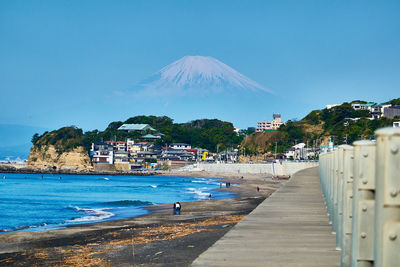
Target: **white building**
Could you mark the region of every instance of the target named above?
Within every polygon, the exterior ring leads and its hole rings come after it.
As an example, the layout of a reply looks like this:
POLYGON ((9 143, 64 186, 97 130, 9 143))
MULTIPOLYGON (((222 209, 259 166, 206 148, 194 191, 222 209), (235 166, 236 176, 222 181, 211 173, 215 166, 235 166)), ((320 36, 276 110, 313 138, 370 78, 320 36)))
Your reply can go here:
POLYGON ((283 124, 281 121, 281 115, 279 114, 273 114, 273 118, 272 122, 257 122, 256 132, 262 132, 266 130, 276 130, 283 124))
POLYGON ((376 103, 372 103, 372 102, 364 104, 365 103, 361 103, 355 102, 356 103, 352 103, 351 105, 354 110, 367 110, 372 111, 372 109, 375 105, 376 107, 376 103))
POLYGON ((173 143, 175 144, 171 144, 170 147, 174 149, 191 149, 191 145, 183 143, 173 143))
POLYGON ((288 151, 285 153, 285 157, 289 159, 291 158, 296 160, 300 160, 307 159, 310 157, 316 156, 315 155, 315 153, 309 149, 306 148, 306 144, 304 143, 299 143, 294 146, 288 151))
POLYGON ((98 143, 92 143, 92 147, 90 151, 90 155, 93 163, 108 164, 113 164, 114 156, 113 150, 113 146, 106 143, 100 142, 96 142, 98 143))
POLYGON ((133 145, 135 144, 134 140, 128 139, 127 140, 126 144, 127 148, 127 151, 130 151, 133 145))

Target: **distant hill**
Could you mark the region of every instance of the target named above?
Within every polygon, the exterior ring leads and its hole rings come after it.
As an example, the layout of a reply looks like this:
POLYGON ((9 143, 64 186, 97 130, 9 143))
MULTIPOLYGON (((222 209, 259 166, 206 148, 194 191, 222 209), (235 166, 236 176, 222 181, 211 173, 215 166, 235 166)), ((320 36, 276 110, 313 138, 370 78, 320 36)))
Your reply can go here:
MULTIPOLYGON (((282 125, 277 131, 273 132, 254 133, 246 137, 241 144, 241 150, 247 154, 266 153, 275 151, 275 145, 278 152, 283 152, 295 144, 302 142, 307 144, 311 147, 313 145, 319 145, 326 142, 330 136, 336 144, 342 144, 346 143, 350 144, 356 140, 372 138, 376 129, 393 125, 393 121, 397 121, 400 119, 391 119, 383 117, 379 119, 370 120, 371 114, 366 110, 355 110, 351 107, 351 103, 344 103, 330 109, 315 110, 310 113, 300 121, 288 121, 286 125, 282 125)), ((394 104, 400 103, 400 98, 386 102, 394 104)))
POLYGON ((59 153, 73 150, 79 146, 83 146, 88 152, 92 143, 95 142, 111 140, 120 141, 124 141, 128 138, 135 140, 137 143, 144 140, 140 138, 144 133, 136 132, 128 132, 117 130, 123 123, 132 124, 148 124, 157 131, 164 134, 164 138, 156 141, 156 145, 167 145, 173 143, 188 143, 195 147, 199 147, 207 149, 210 151, 222 150, 231 147, 236 148, 241 142, 244 136, 238 136, 234 130, 233 124, 215 119, 204 119, 196 120, 185 123, 174 123, 171 118, 164 116, 160 117, 154 116, 138 116, 130 118, 123 122, 119 121, 111 122, 104 131, 100 131, 96 130, 84 132, 80 129, 73 126, 65 127, 39 135, 35 135, 32 140, 35 147, 40 147, 52 144, 59 153))

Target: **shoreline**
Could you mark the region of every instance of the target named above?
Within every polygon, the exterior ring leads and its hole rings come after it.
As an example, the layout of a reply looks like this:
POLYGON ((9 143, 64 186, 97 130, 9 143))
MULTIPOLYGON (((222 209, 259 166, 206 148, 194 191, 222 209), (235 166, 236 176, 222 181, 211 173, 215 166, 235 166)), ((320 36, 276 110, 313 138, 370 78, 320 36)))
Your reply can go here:
POLYGON ((130 176, 128 175, 135 176, 151 176, 160 174, 161 171, 153 171, 149 169, 149 171, 143 171, 145 170, 137 171, 131 171, 127 172, 119 171, 85 171, 63 170, 42 170, 23 168, 14 168, 9 167, 5 168, 0 168, 0 173, 10 173, 33 174, 53 174, 76 175, 111 175, 109 176, 123 175, 130 176))
POLYGON ((47 266, 69 264, 71 259, 77 256, 85 254, 88 260, 76 261, 72 266, 90 266, 92 261, 101 266, 108 264, 122 266, 127 262, 138 264, 148 264, 155 260, 159 260, 161 265, 168 266, 167 261, 175 260, 183 262, 174 266, 187 266, 201 253, 210 246, 253 209, 286 181, 274 181, 267 175, 215 173, 197 172, 174 172, 161 174, 165 176, 217 178, 237 185, 232 187, 216 189, 233 193, 233 198, 223 199, 202 200, 182 203, 181 215, 172 215, 172 204, 165 204, 142 207, 151 213, 131 218, 113 220, 94 223, 89 223, 69 226, 65 228, 53 230, 4 233, 0 234, 0 265, 5 263, 17 266, 30 265, 47 266), (183 242, 190 242, 187 246, 179 249, 179 253, 167 254, 158 250, 165 251, 165 246, 170 247, 178 246, 183 242), (91 251, 82 252, 89 246, 91 251), (150 260, 146 255, 153 255, 150 260), (110 257, 115 254, 119 257, 110 257), (255 189, 260 188, 259 192, 255 189))

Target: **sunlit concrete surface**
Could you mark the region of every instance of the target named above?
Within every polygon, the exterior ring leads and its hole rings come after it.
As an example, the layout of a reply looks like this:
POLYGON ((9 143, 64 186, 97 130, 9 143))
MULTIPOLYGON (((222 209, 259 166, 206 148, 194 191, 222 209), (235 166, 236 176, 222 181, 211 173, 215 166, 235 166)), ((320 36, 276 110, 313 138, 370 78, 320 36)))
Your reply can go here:
POLYGON ((340 252, 335 250, 335 236, 331 231, 321 191, 318 175, 318 169, 314 167, 300 171, 293 176, 290 181, 262 203, 231 230, 211 247, 203 253, 193 262, 191 266, 340 266, 340 252))

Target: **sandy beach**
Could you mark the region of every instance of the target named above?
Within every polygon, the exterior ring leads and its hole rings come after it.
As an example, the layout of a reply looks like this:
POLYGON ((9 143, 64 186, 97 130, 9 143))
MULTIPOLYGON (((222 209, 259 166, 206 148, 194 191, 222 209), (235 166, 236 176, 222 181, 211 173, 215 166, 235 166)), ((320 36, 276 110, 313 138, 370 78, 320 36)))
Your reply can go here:
POLYGON ((155 205, 146 207, 150 214, 138 217, 97 223, 77 225, 62 229, 37 232, 0 233, 0 266, 188 266, 198 255, 204 251, 220 238, 259 204, 284 183, 287 179, 272 179, 271 175, 261 174, 210 173, 206 172, 166 172, 162 175, 171 176, 217 178, 222 178, 220 190, 234 193, 235 198, 227 199, 214 199, 182 203, 181 215, 172 215, 172 204, 155 205), (225 182, 230 182, 232 187, 225 187, 225 182))

